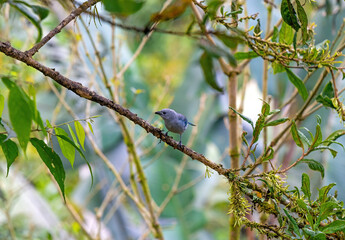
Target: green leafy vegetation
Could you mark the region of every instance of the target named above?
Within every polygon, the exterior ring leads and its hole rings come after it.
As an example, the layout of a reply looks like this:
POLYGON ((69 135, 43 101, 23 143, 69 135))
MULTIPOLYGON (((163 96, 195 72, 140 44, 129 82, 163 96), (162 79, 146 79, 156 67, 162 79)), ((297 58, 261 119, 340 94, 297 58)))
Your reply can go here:
POLYGON ((258 1, 255 6, 249 6, 249 1, 227 1, 219 0, 199 1, 185 0, 168 2, 133 0, 90 0, 81 2, 0 0, 0 72, 0 239, 60 239, 62 235, 72 239, 194 239, 208 237, 214 239, 345 239, 345 219, 343 174, 345 109, 343 96, 345 25, 337 15, 344 14, 344 6, 338 1, 258 1), (183 135, 168 133, 154 113, 163 108, 172 108, 196 124, 184 131, 183 135), (49 226, 44 225, 36 215, 49 219, 49 226))

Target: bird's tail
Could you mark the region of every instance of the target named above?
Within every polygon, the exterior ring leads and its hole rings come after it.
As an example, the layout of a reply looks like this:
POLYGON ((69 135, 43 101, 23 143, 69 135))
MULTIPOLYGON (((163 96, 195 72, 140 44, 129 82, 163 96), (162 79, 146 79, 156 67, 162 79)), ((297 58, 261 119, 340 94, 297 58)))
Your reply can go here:
POLYGON ((196 126, 196 125, 190 122, 187 123, 192 126, 196 126))

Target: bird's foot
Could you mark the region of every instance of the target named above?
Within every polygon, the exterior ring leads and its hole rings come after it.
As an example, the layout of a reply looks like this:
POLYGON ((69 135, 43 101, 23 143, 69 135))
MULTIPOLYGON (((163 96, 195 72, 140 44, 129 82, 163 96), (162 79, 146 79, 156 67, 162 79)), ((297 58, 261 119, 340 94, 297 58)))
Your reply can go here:
MULTIPOLYGON (((168 132, 170 131, 167 131, 164 135, 167 137, 169 137, 168 132)), ((161 138, 158 144, 160 144, 162 142, 161 138)), ((162 129, 162 131, 163 131, 163 130, 162 129)))
POLYGON ((179 140, 179 144, 178 144, 181 149, 182 147, 182 142, 180 141, 179 140))

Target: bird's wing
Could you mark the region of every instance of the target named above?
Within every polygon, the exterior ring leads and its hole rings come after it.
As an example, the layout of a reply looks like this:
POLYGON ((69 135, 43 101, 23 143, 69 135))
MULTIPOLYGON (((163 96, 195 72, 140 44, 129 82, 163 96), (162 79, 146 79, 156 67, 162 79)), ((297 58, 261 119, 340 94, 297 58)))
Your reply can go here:
POLYGON ((186 127, 188 123, 188 122, 187 118, 183 115, 182 114, 178 114, 178 119, 183 122, 186 127))

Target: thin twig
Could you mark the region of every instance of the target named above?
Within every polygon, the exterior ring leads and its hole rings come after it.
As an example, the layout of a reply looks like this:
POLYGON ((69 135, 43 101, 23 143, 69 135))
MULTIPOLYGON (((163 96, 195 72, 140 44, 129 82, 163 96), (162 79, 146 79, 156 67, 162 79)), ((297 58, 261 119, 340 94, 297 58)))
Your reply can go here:
POLYGON ((76 9, 71 12, 59 25, 52 30, 44 37, 37 44, 27 51, 24 53, 26 54, 30 57, 31 57, 36 53, 51 39, 62 30, 65 26, 82 13, 86 11, 85 10, 99 2, 101 0, 88 0, 82 4, 76 9))

